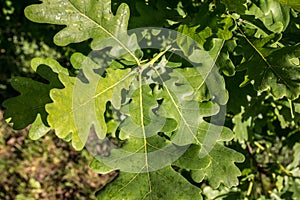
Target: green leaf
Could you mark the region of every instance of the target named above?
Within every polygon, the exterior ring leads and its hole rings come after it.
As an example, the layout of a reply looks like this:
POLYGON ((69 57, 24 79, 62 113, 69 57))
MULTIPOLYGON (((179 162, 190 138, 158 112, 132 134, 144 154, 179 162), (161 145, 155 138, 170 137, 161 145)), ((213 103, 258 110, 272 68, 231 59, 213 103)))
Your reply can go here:
POLYGON ((79 149, 83 145, 79 138, 78 133, 76 130, 73 117, 72 110, 72 92, 75 80, 76 79, 60 73, 59 78, 65 88, 60 90, 56 89, 52 90, 50 94, 53 103, 46 105, 46 109, 49 114, 47 120, 50 126, 54 129, 57 136, 61 138, 66 138, 71 132, 72 136, 72 142, 75 149, 79 149))
MULTIPOLYGON (((211 161, 210 165, 206 168, 202 169, 192 170, 191 174, 193 179, 197 182, 200 182, 206 177, 212 187, 217 188, 222 182, 226 186, 230 187, 235 186, 239 184, 237 177, 241 175, 239 168, 234 165, 235 162, 243 162, 245 158, 243 155, 233 150, 226 147, 219 143, 216 143, 212 149, 207 156, 211 161)), ((202 159, 206 159, 205 157, 202 159)))
MULTIPOLYGON (((221 105, 225 105, 228 100, 228 95, 227 91, 225 87, 225 83, 224 79, 219 72, 215 65, 217 65, 224 61, 225 58, 222 51, 225 41, 218 39, 213 39, 212 41, 213 47, 207 52, 203 50, 195 50, 187 57, 193 62, 201 64, 199 67, 194 66, 193 68, 178 69, 178 72, 184 76, 187 80, 194 90, 192 97, 198 101, 202 102, 203 101, 208 101, 209 99, 221 105)), ((232 66, 226 66, 227 69, 232 66)), ((217 66, 221 69, 223 67, 217 66)))
POLYGON ((230 187, 238 184, 238 180, 237 177, 241 175, 239 169, 233 164, 236 162, 244 162, 244 156, 234 150, 228 148, 223 145, 223 141, 230 141, 233 137, 232 131, 228 128, 211 124, 205 122, 200 124, 199 129, 198 136, 199 140, 203 143, 199 155, 201 160, 210 159, 210 165, 205 168, 200 168, 192 171, 192 177, 195 181, 200 182, 203 178, 207 178, 211 186, 216 188, 219 187, 219 184, 222 183, 226 186, 230 187), (230 175, 227 174, 230 173, 230 175))
MULTIPOLYGON (((152 137, 142 138, 129 138, 128 142, 121 149, 113 149, 108 157, 98 157, 94 159, 91 165, 92 169, 99 173, 106 173, 116 169, 120 169, 119 177, 110 184, 104 187, 104 189, 100 190, 97 195, 99 199, 120 199, 121 197, 124 199, 167 199, 171 198, 186 199, 193 197, 193 199, 201 199, 200 189, 192 185, 179 174, 174 171, 169 165, 179 156, 183 149, 171 144, 163 138, 157 135, 152 137), (178 188, 175 192, 174 188, 178 188)), ((187 148, 183 148, 184 151, 187 148)))
POLYGON ((229 16, 224 14, 220 16, 215 13, 211 13, 207 11, 204 11, 209 13, 211 14, 202 13, 202 15, 200 16, 196 16, 194 20, 198 23, 196 25, 192 26, 186 24, 182 24, 178 27, 178 31, 190 37, 194 40, 200 44, 200 46, 204 46, 206 41, 210 39, 211 38, 216 38, 224 40, 228 40, 232 38, 233 35, 232 30, 234 23, 233 19, 229 16))
POLYGON ((133 137, 128 137, 126 143, 122 147, 122 149, 115 148, 110 151, 110 155, 106 157, 102 156, 95 157, 105 165, 113 169, 118 169, 121 171, 135 173, 149 173, 153 171, 158 170, 170 165, 183 154, 187 147, 184 146, 180 147, 173 144, 169 141, 159 135, 155 135, 150 137, 139 137, 141 138, 133 137))
POLYGON ((41 113, 44 123, 47 114, 44 108, 45 104, 52 102, 48 94, 50 89, 49 85, 32 80, 32 79, 20 77, 13 78, 11 83, 14 89, 15 89, 21 93, 19 96, 11 98, 5 101, 2 105, 7 109, 4 115, 4 119, 12 118, 10 122, 13 122, 13 129, 22 129, 29 125, 29 124, 33 123, 38 113, 41 113), (30 102, 25 104, 24 102, 30 102))
POLYGON ((173 163, 174 165, 183 169, 194 170, 204 169, 210 166, 211 160, 209 157, 200 158, 199 155, 200 150, 201 152, 201 147, 198 145, 191 145, 183 155, 177 160, 173 163))
POLYGON ((300 2, 297 0, 275 0, 277 1, 284 5, 291 7, 299 11, 300 11, 300 2))
POLYGON ((46 109, 49 114, 48 121, 50 126, 56 130, 56 134, 61 138, 65 138, 68 134, 73 133, 72 140, 74 148, 78 150, 83 148, 91 128, 93 126, 100 138, 105 138, 107 131, 107 127, 104 116, 106 109, 106 103, 111 102, 114 108, 119 109, 121 105, 121 93, 122 89, 128 89, 133 77, 129 69, 118 69, 114 70, 110 68, 106 69, 106 75, 103 79, 97 72, 93 71, 100 67, 90 59, 76 52, 71 59, 72 64, 77 68, 82 68, 83 74, 77 78, 65 76, 62 73, 59 78, 65 87, 64 89, 55 89, 51 91, 50 95, 53 101, 54 102, 46 106, 46 109))
POLYGON ((149 137, 160 132, 164 127, 167 119, 154 113, 159 111, 159 106, 156 100, 156 98, 151 89, 148 85, 139 85, 134 81, 131 85, 130 90, 134 93, 130 96, 132 101, 129 104, 122 107, 121 112, 128 116, 122 123, 120 127, 121 129, 120 136, 119 134, 120 139, 124 139, 130 137, 128 136, 141 138, 145 137, 149 137), (137 89, 133 86, 136 85, 137 89))
POLYGON ((233 135, 232 131, 228 128, 224 126, 220 126, 209 123, 205 121, 199 124, 197 137, 202 144, 201 152, 200 153, 200 157, 206 155, 206 153, 208 153, 216 142, 224 141, 228 141, 232 140, 233 136, 233 135))
POLYGON ((249 7, 249 10, 245 13, 248 15, 254 15, 256 19, 254 20, 259 20, 263 22, 266 28, 273 32, 279 33, 284 31, 287 27, 288 26, 290 21, 290 17, 289 8, 273 0, 259 0, 257 4, 255 3, 251 3, 249 7))
POLYGON ((233 131, 235 134, 235 139, 241 143, 243 143, 248 140, 248 128, 250 127, 251 123, 251 118, 247 119, 247 121, 243 121, 243 117, 242 116, 244 112, 244 110, 242 107, 242 112, 236 115, 232 118, 232 122, 236 125, 234 125, 233 131))
POLYGON ((234 1, 228 0, 221 0, 221 3, 225 4, 225 5, 228 9, 230 11, 238 13, 244 13, 246 9, 246 6, 243 4, 246 4, 246 0, 238 0, 234 1))
POLYGON ((29 78, 18 77, 14 77, 11 83, 14 89, 20 92, 19 96, 11 98, 7 100, 2 105, 7 109, 4 115, 5 119, 11 118, 13 125, 13 129, 22 129, 26 127, 35 121, 38 114, 40 114, 42 121, 45 125, 48 125, 46 118, 47 118, 47 113, 45 110, 45 105, 52 102, 49 93, 52 88, 61 88, 63 87, 58 78, 57 73, 68 73, 67 70, 60 66, 58 62, 52 59, 45 59, 37 58, 32 61, 32 68, 44 79, 50 83, 48 84, 44 83, 33 80, 29 78))
POLYGON ((292 46, 277 48, 272 47, 270 44, 277 40, 278 35, 274 34, 262 39, 250 38, 244 35, 240 39, 238 43, 238 47, 235 51, 240 53, 244 56, 245 60, 239 67, 239 70, 247 70, 247 75, 250 80, 254 80, 254 88, 259 91, 264 91, 268 90, 277 98, 286 97, 290 99, 295 99, 299 96, 300 92, 300 71, 299 64, 293 62, 293 58, 297 60, 300 56, 300 46, 299 44, 292 46))
POLYGON ((204 54, 203 51, 198 50, 194 50, 188 58, 193 62, 200 62, 202 66, 182 69, 169 69, 166 61, 163 58, 159 66, 158 70, 154 69, 155 73, 152 79, 158 79, 163 88, 158 96, 158 97, 163 99, 162 107, 169 112, 165 113, 159 113, 167 118, 171 118, 177 121, 177 129, 171 137, 172 142, 178 145, 187 145, 193 142, 200 145, 200 143, 197 138, 197 129, 203 117, 211 116, 217 114, 219 111, 219 105, 223 105, 227 103, 228 97, 223 77, 219 73, 216 67, 214 67, 214 62, 209 56, 217 57, 219 51, 209 53, 211 54, 204 54))
MULTIPOLYGON (((222 85, 223 87, 222 79, 217 79, 221 77, 218 77, 214 80, 213 74, 216 70, 212 69, 210 73, 209 71, 204 74, 200 72, 199 73, 200 69, 194 67, 192 68, 178 69, 177 71, 182 77, 183 75, 182 79, 185 78, 187 82, 186 84, 187 84, 191 86, 193 90, 191 94, 186 97, 184 97, 188 100, 192 99, 200 102, 207 103, 206 101, 208 101, 212 99, 216 102, 220 104, 225 104, 227 100, 226 91, 225 86, 223 89, 222 85), (213 83, 213 81, 220 82, 220 84, 216 84, 216 82, 213 85, 209 83, 213 83), (209 88, 207 85, 207 84, 209 84, 209 88)), ((211 102, 208 103, 215 106, 214 110, 217 111, 217 112, 213 112, 214 114, 218 112, 218 107, 217 105, 216 105, 211 102)), ((180 83, 180 80, 176 81, 180 83)), ((210 116, 209 112, 207 115, 210 116)))
POLYGON ((92 47, 100 41, 106 38, 113 37, 117 34, 126 32, 129 16, 129 7, 125 4, 121 4, 118 9, 115 16, 111 10, 111 0, 82 0, 43 0, 41 4, 31 5, 25 8, 25 16, 32 21, 40 23, 47 23, 67 26, 54 36, 54 43, 61 46, 65 46, 71 43, 78 43, 93 38, 92 47))
MULTIPOLYGON (((149 173, 141 173, 137 174, 131 173, 121 172, 117 178, 112 183, 107 185, 101 190, 96 194, 98 199, 104 200, 117 199, 126 199, 124 200, 141 199, 157 200, 164 199, 180 199, 184 200, 193 199, 202 199, 199 188, 191 184, 186 180, 182 176, 176 172, 170 167, 166 167, 166 168, 156 171, 149 173)), ((92 168, 95 168, 93 164, 92 163, 92 168)))
POLYGON ((58 73, 56 74, 62 73, 67 75, 68 74, 68 70, 67 69, 62 67, 56 60, 49 58, 44 59, 42 58, 33 58, 31 61, 31 68, 36 72, 37 72, 37 68, 41 65, 46 65, 50 67, 54 71, 52 72, 58 73))
POLYGON ((289 163, 291 164, 287 167, 292 168, 297 168, 299 166, 300 162, 300 143, 296 143, 293 147, 294 155, 293 154, 294 158, 294 159, 292 163, 289 163))
POLYGON ((41 118, 40 114, 38 114, 35 121, 32 124, 29 131, 29 135, 30 139, 35 140, 36 140, 42 137, 50 131, 50 128, 47 126, 45 126, 41 118))
POLYGON ((238 180, 237 177, 241 175, 240 170, 233 164, 236 162, 243 162, 245 157, 241 154, 233 150, 226 147, 222 144, 222 141, 229 141, 232 139, 233 135, 232 131, 225 127, 218 126, 204 122, 200 124, 198 132, 198 138, 202 143, 202 145, 191 145, 189 148, 174 164, 175 165, 182 168, 191 170, 191 176, 196 182, 200 182, 206 177, 212 187, 217 188, 222 182, 226 186, 230 187, 238 184, 238 180))
MULTIPOLYGON (((225 75, 230 76, 234 75, 235 71, 235 67, 229 56, 229 52, 233 52, 233 51, 236 46, 236 44, 234 40, 230 40, 230 36, 229 38, 223 38, 227 40, 225 41, 219 38, 213 38, 210 42, 210 50, 207 52, 211 55, 211 59, 215 62, 213 62, 225 75)), ((189 55, 189 50, 193 47, 195 40, 200 46, 204 45, 206 41, 206 37, 204 37, 202 33, 203 32, 197 33, 196 32, 197 27, 188 27, 184 25, 182 25, 177 29, 182 33, 191 37, 194 41, 190 42, 189 39, 186 41, 180 41, 180 46, 185 54, 185 55, 189 55)), ((206 36, 211 38, 211 35, 206 36)), ((198 54, 198 59, 200 59, 199 56, 198 54)))
POLYGON ((211 186, 217 188, 222 183, 229 187, 237 185, 238 181, 237 177, 241 175, 240 170, 233 164, 236 162, 243 162, 245 157, 241 154, 233 150, 223 146, 222 141, 229 141, 232 139, 233 135, 232 131, 225 127, 217 126, 204 122, 200 124, 198 131, 198 138, 202 143, 202 145, 191 145, 189 148, 174 164, 175 165, 182 168, 191 170, 192 177, 196 182, 200 182, 206 177, 209 182, 211 186))
MULTIPOLYGON (((167 118, 171 118, 177 121, 178 126, 176 131, 172 137, 172 142, 178 145, 187 145, 194 141, 198 143, 196 135, 197 135, 197 129, 198 125, 201 121, 203 116, 201 116, 200 109, 198 102, 193 100, 186 100, 184 99, 192 95, 194 91, 190 84, 184 77, 182 73, 178 73, 177 71, 173 71, 173 72, 169 74, 170 79, 166 80, 157 72, 164 89, 160 91, 159 98, 163 98, 162 107, 168 112, 160 113, 159 114, 167 118)), ((212 112, 213 109, 211 104, 204 112, 212 112)), ((201 82, 197 83, 201 85, 201 82)))
POLYGON ((211 52, 215 52, 213 50, 219 47, 216 46, 223 44, 222 45, 221 50, 219 54, 219 56, 217 56, 216 62, 216 66, 227 76, 231 76, 235 75, 235 66, 233 62, 230 57, 230 52, 231 54, 236 46, 236 42, 233 40, 221 41, 225 43, 223 43, 222 44, 220 40, 214 40, 213 42, 215 43, 213 48, 209 51, 211 52))

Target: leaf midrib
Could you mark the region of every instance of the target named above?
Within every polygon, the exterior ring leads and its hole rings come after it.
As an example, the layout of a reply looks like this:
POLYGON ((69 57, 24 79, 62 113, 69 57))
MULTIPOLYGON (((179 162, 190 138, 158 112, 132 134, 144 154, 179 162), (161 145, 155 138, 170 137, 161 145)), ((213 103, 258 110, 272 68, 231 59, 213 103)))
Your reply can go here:
POLYGON ((147 139, 145 130, 144 121, 143 101, 143 97, 142 80, 142 74, 140 71, 139 76, 139 97, 140 103, 139 101, 140 107, 140 117, 142 129, 143 135, 144 148, 145 162, 146 162, 145 165, 147 172, 147 176, 149 187, 149 192, 150 194, 152 190, 151 181, 149 166, 148 159, 147 139))
POLYGON ((196 94, 201 88, 205 82, 208 77, 211 73, 220 54, 223 47, 225 43, 225 40, 223 40, 221 45, 215 57, 214 56, 213 62, 211 66, 209 71, 207 73, 203 79, 202 83, 197 87, 194 93, 194 97, 196 94))
POLYGON ((284 76, 283 78, 280 74, 278 74, 274 68, 268 61, 264 56, 255 46, 247 37, 241 30, 242 29, 239 29, 243 36, 247 42, 255 51, 263 61, 266 65, 266 66, 263 72, 263 78, 262 76, 260 85, 262 85, 262 81, 266 78, 267 71, 270 69, 277 78, 283 81, 284 85, 288 88, 290 88, 289 83, 285 80, 284 76))
POLYGON ((189 132, 193 137, 197 143, 197 144, 201 145, 200 141, 198 139, 191 129, 190 128, 189 124, 187 122, 183 116, 179 109, 180 106, 177 105, 176 102, 171 94, 171 93, 160 75, 160 74, 155 67, 151 66, 151 67, 159 77, 163 84, 163 85, 167 92, 169 97, 170 97, 171 100, 175 107, 181 118, 182 120, 183 118, 184 123, 187 127, 189 131, 189 132))
POLYGON ((74 112, 79 109, 83 106, 87 104, 98 97, 117 86, 118 85, 120 84, 132 75, 134 74, 134 71, 130 71, 132 72, 127 73, 127 75, 123 76, 122 79, 121 79, 105 89, 105 90, 102 91, 93 96, 87 101, 81 104, 77 107, 71 110, 70 115, 73 111, 74 112))
MULTIPOLYGON (((121 45, 135 60, 138 66, 142 65, 141 64, 139 60, 126 46, 126 45, 123 44, 120 40, 107 30, 100 24, 98 23, 94 20, 80 11, 79 8, 70 1, 68 0, 68 1, 73 7, 80 15, 88 20, 89 20, 93 23, 99 28, 103 31, 109 36, 111 37, 121 45)), ((114 16, 113 13, 112 15, 114 16)))

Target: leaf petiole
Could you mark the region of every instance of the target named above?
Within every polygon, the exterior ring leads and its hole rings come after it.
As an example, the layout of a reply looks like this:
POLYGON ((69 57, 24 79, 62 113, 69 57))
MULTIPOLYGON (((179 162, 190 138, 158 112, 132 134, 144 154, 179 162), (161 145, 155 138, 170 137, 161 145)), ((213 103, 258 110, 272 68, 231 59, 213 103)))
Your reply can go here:
POLYGON ((139 72, 141 72, 147 68, 150 67, 157 61, 168 51, 171 49, 171 45, 167 46, 165 50, 160 52, 161 53, 159 53, 153 58, 148 62, 148 60, 145 60, 140 63, 145 62, 147 63, 144 64, 139 67, 139 72))

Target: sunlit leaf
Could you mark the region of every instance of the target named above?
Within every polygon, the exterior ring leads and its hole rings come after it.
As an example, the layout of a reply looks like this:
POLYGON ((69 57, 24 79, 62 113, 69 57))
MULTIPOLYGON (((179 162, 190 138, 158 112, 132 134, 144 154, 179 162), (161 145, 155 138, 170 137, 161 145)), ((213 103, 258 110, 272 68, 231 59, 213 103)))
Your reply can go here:
POLYGON ((51 91, 50 95, 53 101, 51 104, 47 105, 46 109, 49 114, 48 121, 51 127, 56 128, 56 133, 59 137, 64 138, 69 134, 73 132, 73 146, 77 149, 82 149, 86 141, 92 125, 93 125, 99 137, 104 138, 107 132, 107 127, 104 116, 104 113, 106 109, 106 103, 110 101, 115 108, 119 108, 121 104, 121 90, 128 87, 133 76, 129 75, 129 70, 118 70, 107 69, 107 74, 105 78, 102 77, 92 69, 99 69, 99 66, 91 60, 81 54, 74 54, 72 60, 72 65, 80 65, 83 70, 83 75, 86 81, 71 77, 60 75, 59 78, 66 88, 60 89, 55 89, 51 91), (61 123, 63 121, 66 123, 61 123))
POLYGON ((252 2, 249 7, 249 10, 245 13, 249 15, 254 15, 256 19, 254 20, 259 20, 263 22, 265 27, 270 30, 274 32, 279 32, 277 33, 284 31, 287 27, 290 21, 290 19, 289 8, 273 0, 260 0, 256 3, 257 2, 252 2))
POLYGON ((42 23, 48 23, 53 24, 64 25, 68 26, 54 36, 54 42, 58 45, 64 46, 73 43, 81 42, 93 38, 93 44, 106 38, 113 37, 117 34, 127 31, 127 25, 129 17, 129 9, 126 4, 122 4, 118 9, 116 15, 113 14, 111 10, 111 0, 103 0, 99 1, 95 0, 83 0, 85 1, 77 0, 43 0, 41 4, 39 4, 28 6, 25 10, 26 17, 35 22, 42 23))
POLYGON ((32 124, 30 128, 29 135, 30 139, 35 140, 36 140, 42 137, 50 131, 50 128, 43 123, 41 118, 40 114, 38 114, 36 119, 32 124))

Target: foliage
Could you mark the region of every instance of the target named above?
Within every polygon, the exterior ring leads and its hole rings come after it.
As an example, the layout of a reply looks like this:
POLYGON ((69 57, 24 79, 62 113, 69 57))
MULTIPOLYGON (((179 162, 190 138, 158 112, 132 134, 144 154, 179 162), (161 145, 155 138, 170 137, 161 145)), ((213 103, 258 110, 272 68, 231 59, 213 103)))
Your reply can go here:
MULTIPOLYGON (((40 76, 42 82, 21 78, 12 79, 12 85, 21 94, 4 102, 6 109, 5 118, 10 118, 15 128, 22 128, 32 123, 31 137, 37 139, 53 129, 59 138, 70 141, 75 149, 81 150, 85 147, 94 152, 98 144, 91 136, 91 132, 102 144, 107 135, 117 143, 117 148, 111 148, 106 156, 96 155, 91 167, 100 174, 120 170, 119 176, 111 183, 97 193, 97 199, 219 199, 299 199, 299 136, 300 103, 299 32, 300 22, 297 2, 268 0, 236 1, 216 0, 192 1, 162 1, 58 0, 49 1, 43 0, 41 4, 30 5, 25 10, 25 16, 34 22, 65 25, 54 37, 54 43, 59 46, 88 41, 91 54, 79 50, 70 57, 71 68, 67 69, 51 59, 33 60, 31 66, 40 76), (139 28, 145 26, 165 27, 169 29, 145 28, 127 32, 131 28, 139 28), (30 108, 33 112, 23 113, 30 108), (154 44, 156 49, 150 47, 154 44)), ((88 43, 81 43, 84 50, 88 43)))
POLYGON ((37 0, 19 1, 3 0, 0 3, 0 18, 1 22, 0 27, 0 74, 1 72, 0 81, 0 101, 3 102, 3 100, 16 95, 16 94, 10 84, 11 79, 17 76, 24 76, 39 80, 30 66, 31 59, 36 57, 45 58, 50 57, 57 60, 62 64, 67 67, 70 65, 68 59, 70 55, 77 47, 73 45, 68 47, 59 47, 54 44, 51 37, 47 37, 50 35, 54 35, 59 27, 54 25, 50 25, 40 26, 29 21, 24 15, 24 11, 25 7, 31 4, 40 2, 37 0), (46 32, 49 34, 44 34, 46 32))

